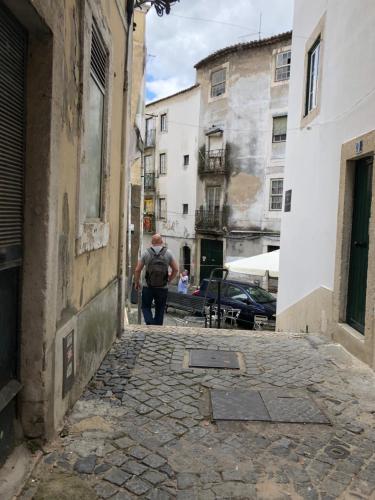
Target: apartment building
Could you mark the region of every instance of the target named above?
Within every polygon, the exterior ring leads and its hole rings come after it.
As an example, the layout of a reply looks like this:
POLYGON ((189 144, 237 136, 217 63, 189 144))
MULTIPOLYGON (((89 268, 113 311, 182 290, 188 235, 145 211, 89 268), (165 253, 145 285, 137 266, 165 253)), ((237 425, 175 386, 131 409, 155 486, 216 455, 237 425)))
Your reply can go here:
POLYGON ((222 49, 208 56, 195 65, 200 92, 199 143, 196 225, 196 256, 198 281, 208 276, 213 268, 222 266, 224 262, 241 257, 247 257, 277 249, 280 245, 280 221, 283 204, 283 186, 287 132, 288 99, 291 55, 291 33, 289 32, 261 40, 238 44, 222 49))
POLYGON ((195 225, 196 191, 198 172, 198 141, 199 119, 200 91, 199 85, 195 85, 175 94, 151 103, 146 106, 146 123, 144 165, 144 247, 149 246, 152 233, 157 232, 162 235, 167 246, 173 253, 181 268, 188 269, 192 281, 195 277, 196 269, 194 258, 196 252, 195 243, 195 225))

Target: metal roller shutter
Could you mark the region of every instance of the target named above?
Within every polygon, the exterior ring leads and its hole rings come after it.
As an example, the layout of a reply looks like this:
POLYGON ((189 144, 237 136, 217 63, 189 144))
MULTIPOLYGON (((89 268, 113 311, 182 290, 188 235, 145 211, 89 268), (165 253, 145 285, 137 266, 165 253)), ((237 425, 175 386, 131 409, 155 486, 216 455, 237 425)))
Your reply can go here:
POLYGON ((19 260, 21 255, 23 216, 23 195, 25 128, 25 81, 26 35, 20 26, 2 7, 0 2, 0 267, 19 260))

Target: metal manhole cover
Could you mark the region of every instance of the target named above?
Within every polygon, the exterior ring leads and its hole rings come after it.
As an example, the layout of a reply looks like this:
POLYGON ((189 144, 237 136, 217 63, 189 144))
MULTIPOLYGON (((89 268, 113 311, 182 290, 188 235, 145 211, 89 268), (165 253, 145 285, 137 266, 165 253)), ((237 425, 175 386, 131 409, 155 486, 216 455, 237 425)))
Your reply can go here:
POLYGON ((255 391, 243 390, 220 390, 212 389, 211 394, 212 416, 213 420, 256 421, 266 421, 284 423, 300 423, 323 424, 330 424, 329 420, 309 397, 305 392, 298 391, 272 390, 255 391))
POLYGON ((226 351, 203 349, 192 349, 189 353, 189 367, 204 368, 212 368, 235 369, 240 369, 240 366, 238 358, 238 353, 233 351, 226 351))
POLYGON ((258 391, 234 390, 229 391, 217 390, 211 390, 212 415, 214 420, 262 421, 271 421, 270 416, 258 391))
POLYGON ((271 416, 271 420, 277 422, 300 423, 330 424, 327 418, 308 395, 301 395, 301 391, 269 390, 263 390, 259 392, 271 416))

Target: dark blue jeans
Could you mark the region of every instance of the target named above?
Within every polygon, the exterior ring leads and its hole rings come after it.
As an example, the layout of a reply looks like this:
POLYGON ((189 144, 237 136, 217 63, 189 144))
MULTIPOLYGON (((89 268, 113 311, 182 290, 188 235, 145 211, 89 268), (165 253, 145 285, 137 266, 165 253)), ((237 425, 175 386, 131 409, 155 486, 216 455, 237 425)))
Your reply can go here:
POLYGON ((162 325, 166 305, 168 290, 167 288, 161 288, 143 287, 142 292, 142 310, 144 318, 146 325, 162 325), (153 317, 151 308, 153 300, 155 304, 155 317, 153 317))

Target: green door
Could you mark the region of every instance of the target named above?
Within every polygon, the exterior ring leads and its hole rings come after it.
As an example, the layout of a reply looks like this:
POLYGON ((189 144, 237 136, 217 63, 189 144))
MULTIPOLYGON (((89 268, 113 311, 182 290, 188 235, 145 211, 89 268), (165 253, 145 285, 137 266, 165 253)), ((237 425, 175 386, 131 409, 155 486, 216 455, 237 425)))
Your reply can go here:
POLYGON ((223 266, 223 242, 218 240, 202 239, 201 242, 201 248, 200 271, 200 280, 205 278, 209 278, 212 269, 223 266))
POLYGON ((355 169, 354 193, 353 204, 352 227, 349 272, 347 311, 347 323, 364 335, 365 320, 368 255, 369 229, 369 222, 371 206, 372 190, 372 158, 365 158, 356 162, 355 169))

